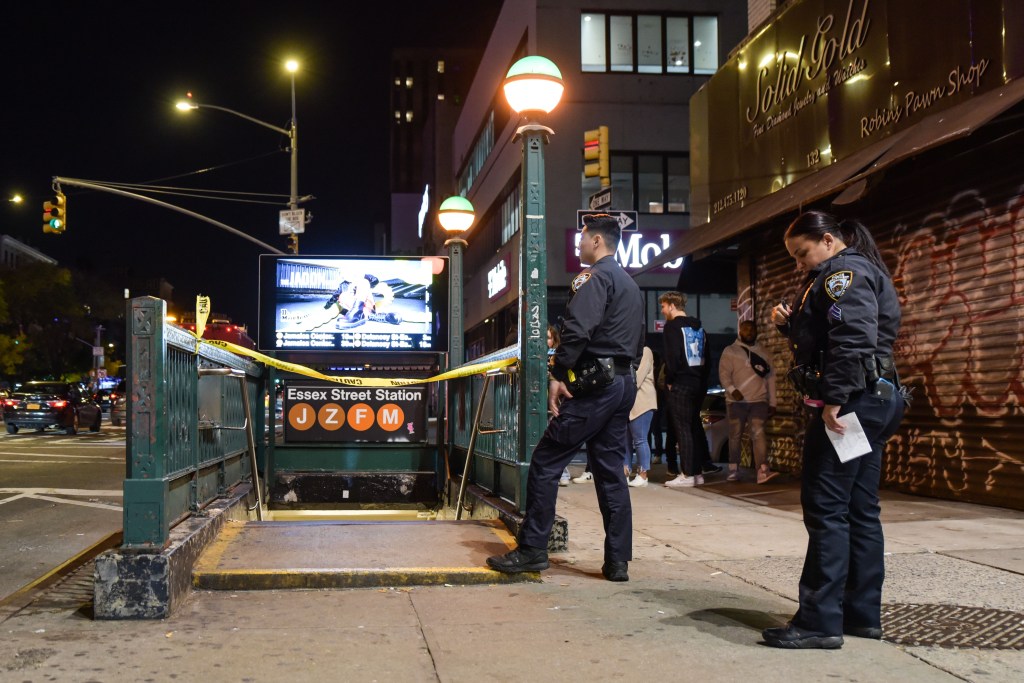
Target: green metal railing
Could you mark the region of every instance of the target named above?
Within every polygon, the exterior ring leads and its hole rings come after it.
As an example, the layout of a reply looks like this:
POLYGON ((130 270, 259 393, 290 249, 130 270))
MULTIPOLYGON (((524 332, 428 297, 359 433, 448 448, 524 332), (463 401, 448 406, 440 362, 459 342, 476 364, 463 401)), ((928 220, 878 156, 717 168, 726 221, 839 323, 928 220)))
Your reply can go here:
MULTIPOLYGON (((455 474, 462 475, 464 468, 469 470, 467 479, 513 503, 521 510, 525 509, 526 479, 532 447, 524 450, 520 443, 520 402, 522 398, 519 368, 515 365, 486 377, 477 375, 451 380, 447 383, 452 407, 449 422, 449 466, 455 474), (473 432, 476 418, 480 422, 474 439, 473 432), (466 456, 472 445, 472 457, 467 463, 466 456)), ((482 363, 518 355, 518 347, 509 347, 475 360, 471 363, 482 363)))
POLYGON ((186 517, 200 513, 206 505, 252 475, 252 462, 263 461, 263 454, 253 452, 263 444, 265 379, 261 367, 229 352, 196 339, 178 327, 165 323, 166 302, 149 296, 130 300, 128 315, 129 360, 128 364, 127 463, 124 485, 124 547, 159 548, 168 542, 170 528, 186 517), (249 439, 253 432, 261 437, 251 445, 249 439), (222 373, 220 369, 234 370, 232 374, 222 373), (241 394, 244 385, 248 401, 241 394))

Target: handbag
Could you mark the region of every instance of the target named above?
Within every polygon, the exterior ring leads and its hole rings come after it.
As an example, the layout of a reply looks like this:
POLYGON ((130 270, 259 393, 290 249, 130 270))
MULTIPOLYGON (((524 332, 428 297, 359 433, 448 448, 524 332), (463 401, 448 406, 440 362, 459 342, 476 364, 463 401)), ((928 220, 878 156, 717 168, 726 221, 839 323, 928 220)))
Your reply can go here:
POLYGON ((768 361, 758 354, 751 351, 748 347, 743 347, 747 354, 750 366, 755 373, 762 378, 766 377, 771 371, 771 367, 768 361))

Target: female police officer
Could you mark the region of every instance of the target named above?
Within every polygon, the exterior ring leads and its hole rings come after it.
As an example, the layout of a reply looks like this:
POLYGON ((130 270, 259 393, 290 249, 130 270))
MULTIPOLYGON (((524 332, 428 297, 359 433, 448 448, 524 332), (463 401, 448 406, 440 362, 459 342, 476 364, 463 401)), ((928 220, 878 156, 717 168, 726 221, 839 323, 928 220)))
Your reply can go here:
POLYGON ((784 648, 840 648, 844 635, 881 639, 880 608, 884 573, 883 544, 878 493, 882 449, 901 421, 905 404, 898 387, 892 352, 900 321, 900 310, 894 286, 873 238, 862 224, 812 210, 798 216, 785 232, 785 246, 806 279, 793 309, 784 301, 772 309, 771 320, 789 338, 796 366, 791 374, 811 412, 804 443, 801 500, 809 544, 799 585, 799 609, 787 626, 763 630, 764 644, 784 648), (847 429, 837 417, 855 412, 870 444, 870 452, 842 463, 826 434, 826 429, 842 435, 847 429))

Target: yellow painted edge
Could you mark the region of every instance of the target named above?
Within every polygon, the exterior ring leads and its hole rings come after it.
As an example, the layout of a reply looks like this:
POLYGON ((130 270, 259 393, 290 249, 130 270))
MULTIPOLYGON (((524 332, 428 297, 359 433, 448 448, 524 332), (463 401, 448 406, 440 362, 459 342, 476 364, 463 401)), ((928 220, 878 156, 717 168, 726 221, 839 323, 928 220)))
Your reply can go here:
POLYGON ((229 545, 238 538, 245 526, 245 521, 228 520, 225 524, 216 538, 200 555, 194 565, 194 573, 215 569, 219 564, 229 545))

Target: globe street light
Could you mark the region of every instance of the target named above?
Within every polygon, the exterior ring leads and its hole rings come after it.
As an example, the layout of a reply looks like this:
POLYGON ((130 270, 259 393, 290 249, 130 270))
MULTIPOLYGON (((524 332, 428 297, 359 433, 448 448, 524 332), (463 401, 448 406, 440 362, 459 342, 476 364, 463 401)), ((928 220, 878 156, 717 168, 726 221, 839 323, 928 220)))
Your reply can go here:
MULTIPOLYGON (((297 156, 297 129, 295 83, 295 74, 300 66, 295 59, 290 59, 285 62, 285 68, 291 75, 291 101, 292 113, 288 129, 274 125, 229 108, 195 101, 191 93, 187 93, 187 98, 176 103, 176 108, 185 112, 197 109, 212 109, 228 113, 287 136, 289 140, 290 164, 290 180, 289 209, 293 211, 297 210, 299 200, 297 178, 298 173, 297 156)), ((304 231, 304 216, 299 221, 300 225, 292 227, 297 231, 290 234, 290 248, 294 254, 298 253, 298 232, 304 231)))
POLYGON ((460 196, 452 196, 443 201, 438 210, 438 220, 444 230, 451 236, 443 245, 449 249, 450 266, 449 317, 449 368, 457 367, 464 362, 463 311, 462 252, 468 243, 460 236, 471 227, 475 219, 474 207, 468 200, 460 196))
MULTIPOLYGON (((561 98, 564 88, 560 70, 549 59, 539 56, 529 56, 516 61, 508 71, 503 86, 505 95, 512 109, 526 120, 515 133, 522 140, 523 152, 521 187, 523 224, 520 233, 520 298, 519 325, 520 347, 520 385, 522 389, 519 420, 520 454, 530 453, 539 440, 547 421, 547 351, 546 344, 547 310, 546 292, 547 284, 544 158, 543 151, 547 136, 555 134, 553 130, 534 121, 533 117, 553 111, 561 98)), ((520 485, 525 490, 525 480, 520 485)))

